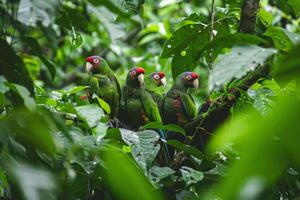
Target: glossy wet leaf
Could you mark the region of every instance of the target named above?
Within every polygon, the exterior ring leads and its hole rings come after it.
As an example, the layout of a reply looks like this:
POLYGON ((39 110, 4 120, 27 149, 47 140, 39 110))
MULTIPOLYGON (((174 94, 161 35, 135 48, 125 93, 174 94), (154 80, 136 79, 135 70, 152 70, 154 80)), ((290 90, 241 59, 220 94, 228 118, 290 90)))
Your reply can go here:
POLYGON ((214 63, 213 68, 209 76, 209 80, 208 83, 210 92, 214 89, 220 89, 226 84, 235 79, 239 79, 245 76, 248 72, 253 71, 264 64, 272 55, 276 53, 276 50, 269 48, 264 48, 257 46, 251 45, 253 46, 237 46, 233 47, 229 53, 223 54, 218 57, 216 62, 214 63))
POLYGON ((38 1, 40 0, 21 0, 20 3, 18 11, 18 20, 23 23, 29 26, 35 26, 40 22, 45 26, 49 26, 50 24, 53 20, 57 11, 60 1, 58 0, 38 1))
POLYGON ((280 27, 275 27, 273 26, 268 28, 264 35, 271 37, 273 41, 276 48, 283 51, 287 51, 291 50, 294 46, 300 43, 300 34, 298 34, 290 32, 287 30, 280 27))
POLYGON ((165 131, 173 131, 181 134, 184 135, 186 134, 184 129, 181 127, 175 124, 170 124, 164 125, 158 122, 149 122, 151 123, 147 123, 144 127, 146 129, 161 129, 165 131))
POLYGON ((189 167, 183 166, 180 170, 182 174, 182 177, 186 185, 188 186, 192 184, 195 184, 202 180, 204 177, 203 173, 199 171, 193 169, 189 167))
POLYGON ((80 118, 81 118, 86 121, 86 122, 90 128, 97 126, 97 125, 100 121, 100 120, 104 115, 104 113, 102 109, 96 104, 91 104, 87 105, 75 107, 75 109, 77 112, 80 118))
POLYGON ((201 159, 205 158, 205 155, 200 151, 196 148, 180 142, 181 141, 175 140, 169 140, 168 139, 167 144, 174 147, 179 150, 183 151, 188 154, 193 156, 199 159, 201 159))

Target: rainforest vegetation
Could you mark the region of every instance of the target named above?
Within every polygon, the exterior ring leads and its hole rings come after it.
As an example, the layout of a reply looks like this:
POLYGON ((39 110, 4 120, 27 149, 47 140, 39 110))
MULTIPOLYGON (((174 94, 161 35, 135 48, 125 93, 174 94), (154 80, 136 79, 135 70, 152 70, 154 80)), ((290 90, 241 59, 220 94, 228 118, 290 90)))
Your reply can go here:
POLYGON ((300 9, 300 0, 0 0, 0 199, 17 200, 52 200, 56 199, 71 200, 194 200, 198 199, 243 200, 295 200, 300 198, 300 9))

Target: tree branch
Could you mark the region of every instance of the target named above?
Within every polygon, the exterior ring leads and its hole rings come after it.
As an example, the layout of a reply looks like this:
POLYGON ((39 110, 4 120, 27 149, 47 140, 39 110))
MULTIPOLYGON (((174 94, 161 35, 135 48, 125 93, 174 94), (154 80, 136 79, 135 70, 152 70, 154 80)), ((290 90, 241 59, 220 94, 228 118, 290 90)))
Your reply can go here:
POLYGON ((239 29, 239 32, 246 33, 254 33, 255 31, 256 17, 259 7, 260 0, 244 0, 241 10, 241 17, 239 29))

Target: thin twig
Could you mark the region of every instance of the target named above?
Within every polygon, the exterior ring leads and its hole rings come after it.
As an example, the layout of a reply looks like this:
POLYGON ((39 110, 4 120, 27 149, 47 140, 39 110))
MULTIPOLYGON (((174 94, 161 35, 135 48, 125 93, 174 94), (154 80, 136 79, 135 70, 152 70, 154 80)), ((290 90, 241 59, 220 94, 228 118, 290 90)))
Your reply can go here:
MULTIPOLYGON (((214 32, 213 34, 214 29, 214 25, 215 9, 215 0, 212 0, 211 11, 211 30, 210 37, 210 41, 213 41, 214 37, 214 32)), ((211 49, 210 52, 210 59, 209 66, 210 70, 212 70, 213 60, 213 49, 211 49)))

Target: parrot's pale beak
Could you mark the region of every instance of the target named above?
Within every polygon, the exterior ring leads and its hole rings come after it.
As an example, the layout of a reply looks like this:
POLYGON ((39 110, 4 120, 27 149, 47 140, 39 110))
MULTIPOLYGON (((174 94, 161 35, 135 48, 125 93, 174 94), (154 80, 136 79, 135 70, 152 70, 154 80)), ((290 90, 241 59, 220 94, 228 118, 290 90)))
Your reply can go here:
POLYGON ((165 77, 162 77, 164 78, 160 78, 162 79, 160 80, 162 85, 165 86, 167 82, 165 77))
POLYGON ((197 89, 199 85, 199 81, 200 80, 196 79, 193 81, 193 85, 195 89, 196 88, 197 89))
POLYGON ((93 65, 89 62, 86 63, 86 68, 87 72, 91 72, 91 70, 93 67, 93 65))
POLYGON ((142 74, 139 74, 137 78, 138 78, 138 80, 140 83, 140 85, 143 85, 144 81, 144 74, 140 73, 142 74))

